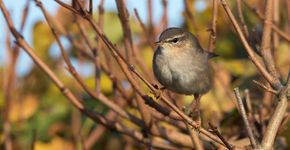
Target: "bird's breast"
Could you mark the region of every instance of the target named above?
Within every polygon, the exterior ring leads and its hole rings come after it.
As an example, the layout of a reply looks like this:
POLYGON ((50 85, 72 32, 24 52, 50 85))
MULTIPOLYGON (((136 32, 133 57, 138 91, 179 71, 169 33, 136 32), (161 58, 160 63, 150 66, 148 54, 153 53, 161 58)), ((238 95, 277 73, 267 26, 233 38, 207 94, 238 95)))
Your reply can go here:
POLYGON ((168 53, 164 53, 160 50, 155 52, 153 60, 153 67, 154 73, 158 81, 167 88, 175 92, 182 94, 186 94, 205 93, 209 90, 210 84, 211 82, 209 69, 207 61, 201 61, 200 58, 195 58, 193 54, 187 53, 180 53, 176 55, 168 53))

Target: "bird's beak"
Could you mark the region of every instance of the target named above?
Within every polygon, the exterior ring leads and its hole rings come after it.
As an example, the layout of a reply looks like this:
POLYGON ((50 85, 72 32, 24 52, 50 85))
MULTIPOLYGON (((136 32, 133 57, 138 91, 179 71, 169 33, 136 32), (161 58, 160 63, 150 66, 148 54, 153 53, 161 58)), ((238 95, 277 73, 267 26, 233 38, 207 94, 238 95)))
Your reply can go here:
POLYGON ((160 40, 160 41, 155 42, 155 44, 159 46, 163 44, 164 42, 160 40))

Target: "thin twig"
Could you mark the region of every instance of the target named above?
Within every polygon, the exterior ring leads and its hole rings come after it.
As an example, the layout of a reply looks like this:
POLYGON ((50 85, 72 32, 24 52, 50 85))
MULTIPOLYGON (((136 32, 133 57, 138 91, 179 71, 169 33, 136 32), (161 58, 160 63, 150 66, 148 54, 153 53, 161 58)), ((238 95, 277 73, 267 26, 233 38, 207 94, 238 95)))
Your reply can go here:
MULTIPOLYGON (((98 127, 94 129, 91 133, 84 141, 84 147, 89 150, 89 149, 93 149, 92 148, 97 141, 107 132, 106 127, 102 126, 96 126, 98 127)), ((111 111, 108 111, 106 115, 104 117, 111 121, 112 121, 116 120, 118 116, 114 111, 110 110, 111 111)), ((126 102, 124 101, 118 101, 121 99, 119 98, 114 101, 118 102, 120 107, 124 108, 126 106, 126 102)))
POLYGON ((124 35, 124 43, 126 51, 132 60, 129 60, 128 63, 131 64, 132 64, 133 60, 139 65, 143 72, 146 76, 148 78, 151 80, 153 79, 152 75, 146 66, 143 60, 140 56, 139 50, 135 50, 137 49, 134 47, 132 35, 130 26, 129 21, 129 16, 127 8, 126 10, 125 2, 122 0, 116 0, 119 16, 121 23, 124 35))
POLYGON ((92 17, 93 15, 93 0, 89 0, 89 13, 92 17))
POLYGON ((209 28, 210 34, 208 49, 209 52, 213 52, 215 48, 216 38, 216 26, 217 22, 218 8, 218 0, 213 0, 213 4, 212 17, 212 22, 210 30, 209 28))
POLYGON ((257 143, 252 130, 247 117, 244 105, 239 91, 239 88, 235 88, 234 91, 236 97, 237 103, 238 101, 238 106, 240 110, 240 112, 242 116, 247 132, 251 143, 252 148, 255 148, 253 149, 257 148, 257 143))
POLYGON ((244 94, 245 92, 245 101, 247 109, 247 113, 249 122, 252 128, 253 132, 256 138, 257 137, 259 136, 259 134, 255 125, 255 121, 256 123, 257 121, 254 116, 252 105, 252 102, 250 97, 250 93, 249 89, 245 89, 244 94))
POLYGON ((194 14, 193 9, 193 4, 189 2, 194 2, 189 0, 184 0, 185 12, 186 22, 190 29, 192 26, 193 31, 194 29, 195 34, 198 39, 200 38, 199 31, 199 29, 195 21, 195 19, 193 15, 194 14))
POLYGON ((246 37, 249 37, 249 34, 247 26, 245 22, 243 12, 242 11, 241 0, 237 0, 238 14, 238 15, 240 22, 243 32, 246 37))
POLYGON ((254 83, 265 90, 272 93, 276 95, 278 94, 278 92, 270 87, 268 87, 265 85, 255 80, 253 80, 254 83))
MULTIPOLYGON (((101 65, 100 54, 103 47, 103 44, 101 40, 97 39, 97 47, 94 52, 95 58, 95 81, 96 93, 101 92, 100 83, 101 67, 101 65)), ((99 6, 98 5, 99 13, 98 23, 101 29, 102 27, 103 29, 104 21, 104 0, 101 0, 99 6)), ((111 67, 111 63, 110 58, 107 57, 107 53, 105 52, 103 52, 106 58, 108 66, 111 67)))
POLYGON ((155 34, 153 22, 153 11, 152 0, 148 0, 147 3, 148 16, 147 19, 148 24, 148 28, 150 39, 153 39, 155 36, 155 34))
POLYGON ((49 67, 36 55, 35 55, 34 51, 16 30, 13 24, 9 14, 7 10, 2 1, 3 0, 0 0, 0 7, 3 14, 11 32, 16 39, 18 45, 26 51, 27 53, 39 67, 43 70, 58 88, 62 93, 65 97, 66 96, 71 103, 84 114, 95 121, 100 123, 104 125, 109 128, 117 130, 119 132, 126 134, 135 139, 146 144, 149 144, 154 147, 168 149, 175 149, 177 148, 171 146, 171 145, 166 144, 166 145, 156 141, 149 143, 146 141, 146 137, 143 136, 142 133, 129 129, 125 127, 121 124, 117 122, 111 122, 99 114, 95 112, 93 112, 85 108, 84 106, 76 96, 67 88, 64 85, 49 67))
MULTIPOLYGON (((268 0, 266 1, 265 16, 264 23, 263 34, 262 38, 261 47, 260 51, 264 62, 267 69, 272 76, 275 81, 273 82, 279 83, 280 74, 278 72, 275 65, 271 49, 271 31, 273 11, 273 0, 268 0)), ((278 88, 277 88, 278 90, 280 89, 278 88)))
POLYGON ((281 134, 284 129, 287 128, 287 125, 290 118, 290 113, 288 112, 287 111, 286 115, 283 120, 278 130, 278 134, 281 134))
POLYGON ((208 123, 210 127, 212 132, 217 135, 226 146, 229 150, 231 150, 235 149, 235 146, 234 146, 229 143, 228 142, 221 134, 218 130, 217 127, 216 127, 210 123, 208 123))
POLYGON ((76 16, 76 22, 80 31, 81 35, 83 38, 86 44, 94 55, 95 57, 95 62, 94 60, 95 64, 95 91, 97 94, 100 93, 100 75, 101 69, 100 71, 101 66, 100 68, 99 53, 99 49, 98 49, 94 46, 93 45, 90 41, 88 34, 85 29, 83 22, 82 22, 80 17, 78 16, 76 16))
MULTIPOLYGON (((4 80, 4 101, 3 120, 4 118, 3 129, 5 148, 8 150, 12 150, 13 148, 12 138, 11 131, 11 124, 9 116, 9 114, 11 107, 11 103, 13 99, 13 95, 12 94, 14 90, 14 85, 16 77, 16 65, 19 55, 19 47, 16 43, 12 48, 9 35, 7 35, 7 47, 9 56, 8 57, 9 62, 7 68, 7 73, 5 73, 4 80)), ((30 2, 31 1, 27 0, 24 8, 22 12, 21 24, 20 29, 20 33, 22 33, 24 29, 25 24, 26 24, 27 17, 29 10, 29 6, 30 2)))
POLYGON ((162 9, 163 11, 162 15, 162 19, 160 21, 160 25, 164 30, 168 25, 168 15, 167 11, 169 11, 167 9, 168 5, 167 0, 162 0, 162 9))
MULTIPOLYGON (((271 24, 272 29, 278 34, 279 34, 279 36, 283 38, 289 42, 290 42, 290 37, 289 33, 287 33, 284 31, 280 30, 280 29, 277 25, 273 24, 271 24)), ((257 9, 253 6, 249 4, 246 0, 242 0, 245 5, 249 8, 255 13, 256 13, 258 17, 262 20, 266 19, 265 18, 264 14, 262 13, 257 9)))
POLYGON ((53 26, 51 23, 50 16, 49 18, 48 14, 42 5, 42 4, 40 1, 36 0, 35 1, 37 4, 41 9, 46 19, 48 24, 52 31, 60 48, 62 55, 66 64, 67 64, 69 72, 74 76, 81 85, 90 95, 91 96, 99 100, 104 104, 122 116, 130 120, 130 119, 135 120, 132 122, 134 122, 142 127, 143 125, 142 121, 138 119, 132 115, 126 112, 115 104, 109 100, 104 96, 100 93, 101 94, 96 94, 90 91, 86 86, 81 79, 80 75, 77 72, 71 63, 65 51, 61 42, 60 41, 59 36, 53 27, 53 26))
POLYGON ((131 28, 129 26, 129 20, 128 15, 129 17, 128 11, 125 6, 125 4, 124 0, 116 0, 117 9, 118 9, 119 18, 121 22, 122 27, 124 36, 124 43, 125 47, 126 59, 128 62, 128 63, 132 64, 133 62, 133 56, 136 55, 135 49, 133 47, 133 43, 131 33, 131 28))
MULTIPOLYGON (((274 0, 273 3, 273 23, 271 24, 275 24, 279 25, 280 18, 279 18, 280 13, 279 9, 280 11, 280 0, 274 0)), ((278 48, 280 39, 279 40, 279 35, 275 32, 273 32, 273 47, 272 51, 273 53, 274 61, 277 61, 277 53, 276 53, 278 48)))
POLYGON ((251 114, 251 116, 253 111, 252 110, 252 105, 250 97, 250 93, 249 89, 245 89, 244 94, 245 92, 245 100, 248 112, 248 114, 251 114))
MULTIPOLYGON (((145 95, 144 93, 136 83, 136 82, 131 75, 128 68, 130 66, 122 56, 120 55, 118 50, 117 49, 105 35, 100 29, 99 27, 92 18, 88 15, 85 14, 88 12, 82 12, 82 16, 89 21, 93 28, 100 37, 104 42, 107 46, 116 60, 117 62, 120 66, 122 70, 125 74, 127 78, 136 91, 140 96, 145 95)), ((160 98, 182 118, 189 124, 194 128, 199 129, 196 123, 194 122, 173 104, 167 99, 163 96, 160 98)), ((214 141, 222 145, 224 144, 215 136, 206 130, 202 128, 198 131, 203 134, 207 136, 213 140, 214 141)), ((147 85, 151 90, 156 92, 156 90, 151 84, 147 84, 147 85)), ((55 1, 62 5, 63 5, 61 2, 59 3, 59 0, 55 0, 55 1)), ((68 7, 67 4, 66 7, 68 7)))
MULTIPOLYGON (((72 74, 73 74, 73 75, 85 90, 93 97, 95 97, 100 100, 106 102, 110 102, 106 100, 103 99, 105 98, 101 93, 98 95, 93 94, 95 93, 90 92, 86 86, 81 80, 79 76, 75 70, 72 74)), ((167 137, 167 135, 163 132, 159 132, 159 133, 153 130, 154 134, 156 134, 160 136, 167 137)), ((138 121, 134 118, 136 117, 132 116, 129 118, 137 121, 137 122, 133 121, 133 122, 137 123, 137 125, 142 126, 140 127, 144 128, 144 125, 140 124, 140 122, 138 123, 138 121)), ((118 57, 119 61, 127 62, 122 58, 123 57, 118 57)), ((138 89, 135 90, 137 91, 142 92, 144 92, 140 90, 138 86, 138 89)), ((173 141, 177 139, 175 138, 171 139, 171 138, 170 136, 169 140, 173 140, 173 141)), ((94 26, 92 27, 97 27, 95 23, 93 24, 94 26)), ((137 87, 137 85, 138 84, 134 83, 133 84, 137 87)), ((110 104, 109 107, 114 105, 112 104, 110 104)), ((118 56, 120 56, 117 52, 114 54, 118 54, 118 56)), ((113 45, 109 45, 111 46, 115 48, 113 45)), ((110 41, 107 41, 107 38, 106 41, 110 43, 110 41)), ((113 110, 115 109, 117 108, 113 108, 113 110)), ((122 69, 125 70, 125 68, 122 69)), ((165 133, 169 134, 166 132, 165 132, 165 133)), ((86 16, 88 16, 87 14, 86 16)), ((132 82, 132 80, 130 81, 132 82)), ((180 142, 182 142, 181 140, 180 142)))
POLYGON ((271 85, 271 86, 276 88, 277 89, 281 88, 281 83, 274 78, 266 69, 261 62, 260 62, 255 53, 247 41, 245 37, 242 32, 242 31, 237 22, 235 18, 226 1, 227 0, 221 0, 221 3, 224 9, 233 25, 242 43, 246 50, 249 55, 250 60, 252 61, 263 76, 271 85))
POLYGON ((290 29, 290 1, 289 0, 285 0, 287 12, 288 28, 288 32, 290 29))
POLYGON ((136 17, 138 22, 140 25, 144 35, 145 35, 146 38, 145 38, 147 42, 150 46, 152 49, 153 51, 155 47, 155 46, 153 42, 152 41, 151 39, 150 41, 151 38, 146 28, 144 23, 142 21, 136 8, 134 8, 134 13, 136 17))
POLYGON ((204 148, 198 134, 195 132, 191 130, 191 126, 186 123, 185 122, 188 131, 190 135, 193 145, 193 147, 197 150, 204 150, 204 148))

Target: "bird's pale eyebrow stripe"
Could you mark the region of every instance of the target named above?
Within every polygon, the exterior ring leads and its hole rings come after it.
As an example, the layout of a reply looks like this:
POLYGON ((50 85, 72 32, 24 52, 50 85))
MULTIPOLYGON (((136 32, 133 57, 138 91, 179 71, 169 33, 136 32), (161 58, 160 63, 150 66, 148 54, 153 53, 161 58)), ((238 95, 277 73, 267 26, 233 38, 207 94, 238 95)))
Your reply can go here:
POLYGON ((185 34, 181 34, 176 36, 175 36, 171 38, 169 38, 165 41, 170 41, 174 39, 175 38, 180 38, 185 36, 185 34))

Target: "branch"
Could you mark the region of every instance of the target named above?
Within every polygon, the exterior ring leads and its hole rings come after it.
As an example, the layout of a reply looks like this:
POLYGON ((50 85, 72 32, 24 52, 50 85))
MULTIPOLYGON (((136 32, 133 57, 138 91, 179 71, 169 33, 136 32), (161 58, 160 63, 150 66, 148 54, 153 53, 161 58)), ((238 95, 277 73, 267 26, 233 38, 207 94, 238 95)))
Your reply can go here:
POLYGON ((264 136, 262 140, 262 147, 266 149, 270 149, 273 146, 274 142, 276 136, 282 121, 285 113, 287 112, 289 96, 290 94, 290 70, 289 70, 286 84, 279 94, 279 101, 272 116, 271 117, 269 124, 267 128, 264 136))
POLYGON ((242 31, 237 22, 226 1, 227 0, 221 0, 222 5, 225 11, 233 25, 237 33, 239 38, 246 50, 249 55, 250 60, 253 62, 262 75, 271 85, 271 86, 276 88, 277 89, 281 88, 281 83, 276 80, 266 69, 262 63, 261 65, 261 63, 258 58, 257 58, 255 53, 247 41, 245 37, 242 32, 242 31))
MULTIPOLYGON (((140 56, 140 51, 135 49, 132 38, 132 34, 129 22, 129 16, 128 11, 126 8, 124 0, 116 0, 119 16, 121 23, 124 35, 124 41, 126 52, 128 51, 128 56, 129 54, 132 55, 128 58, 133 58, 140 67, 145 75, 151 80, 154 78, 146 66, 143 60, 140 56)), ((128 64, 132 64, 132 60, 128 60, 128 64)))
POLYGON ((233 146, 230 144, 228 142, 221 134, 218 130, 217 127, 214 126, 210 123, 208 123, 213 133, 215 133, 221 140, 226 146, 229 150, 231 150, 235 149, 234 146, 233 146))
POLYGON ((245 22, 241 6, 241 0, 237 0, 238 14, 238 15, 240 22, 243 32, 246 37, 249 37, 249 34, 247 26, 245 22))
POLYGON ((278 93, 278 92, 270 87, 268 87, 265 85, 255 80, 253 80, 254 83, 265 90, 273 94, 277 95, 278 93))
POLYGON ((142 21, 136 8, 134 8, 134 13, 136 17, 138 22, 140 25, 144 35, 145 35, 147 43, 149 44, 153 51, 155 48, 155 46, 153 42, 152 41, 151 39, 150 41, 151 38, 147 30, 146 29, 145 25, 142 21))
POLYGON ((209 28, 210 34, 208 49, 209 52, 213 52, 215 48, 216 38, 216 25, 217 21, 218 9, 218 0, 213 0, 213 4, 212 19, 212 24, 210 30, 209 28))
POLYGON ((239 109, 241 114, 246 128, 251 144, 252 148, 255 149, 257 148, 257 143, 255 137, 254 139, 254 135, 249 123, 245 109, 242 99, 240 95, 239 89, 237 88, 234 89, 235 94, 238 104, 239 109))
MULTIPOLYGON (((288 41, 289 43, 290 41, 290 35, 284 31, 281 31, 279 27, 277 25, 273 24, 271 24, 272 29, 281 37, 288 41)), ((256 13, 258 17, 262 20, 266 19, 265 18, 264 14, 263 14, 257 9, 249 4, 246 0, 242 0, 245 5, 249 8, 255 13, 256 13)))
POLYGON ((48 66, 36 55, 35 55, 34 51, 16 30, 13 24, 9 14, 2 1, 3 0, 0 0, 0 6, 1 10, 3 13, 6 21, 11 32, 16 39, 17 44, 22 48, 24 49, 26 53, 30 56, 38 67, 49 77, 62 93, 63 95, 67 97, 70 102, 79 110, 84 114, 95 121, 100 123, 109 128, 117 130, 119 132, 126 134, 135 139, 148 145, 159 148, 170 149, 177 149, 174 147, 170 146, 170 145, 158 142, 159 141, 148 142, 142 133, 129 129, 128 129, 119 123, 113 122, 113 123, 109 121, 105 118, 99 114, 95 112, 93 112, 85 108, 84 106, 76 96, 67 88, 64 85, 48 66))
MULTIPOLYGON (((109 49, 111 53, 116 60, 119 65, 129 81, 133 87, 140 96, 142 96, 146 95, 143 90, 141 90, 139 86, 131 75, 128 68, 131 68, 131 64, 130 66, 126 61, 120 54, 118 49, 111 42, 105 35, 103 32, 91 17, 85 11, 78 14, 85 18, 91 24, 93 28, 100 37, 102 39, 109 49)), ((195 122, 190 118, 186 115, 173 104, 167 99, 163 96, 160 98, 183 119, 190 125, 195 129, 199 129, 199 128, 195 122)), ((222 145, 224 144, 217 137, 206 130, 202 128, 199 131, 214 141, 222 145)), ((156 89, 150 84, 145 84, 155 93, 156 93, 156 89)), ((54 0, 57 2, 61 5, 65 5, 63 3, 58 0, 54 0)), ((136 74, 138 72, 131 70, 132 72, 136 74)), ((70 7, 65 4, 66 8, 70 7)), ((143 81, 146 79, 142 79, 143 81)))
MULTIPOLYGON (((264 23, 263 34, 262 38, 261 47, 260 51, 264 62, 266 67, 272 76, 275 81, 273 82, 279 83, 280 86, 281 84, 279 80, 280 76, 276 68, 271 50, 271 27, 272 23, 273 7, 273 0, 267 0, 266 5, 265 16, 264 23)), ((279 88, 275 87, 276 88, 279 90, 279 88)))

